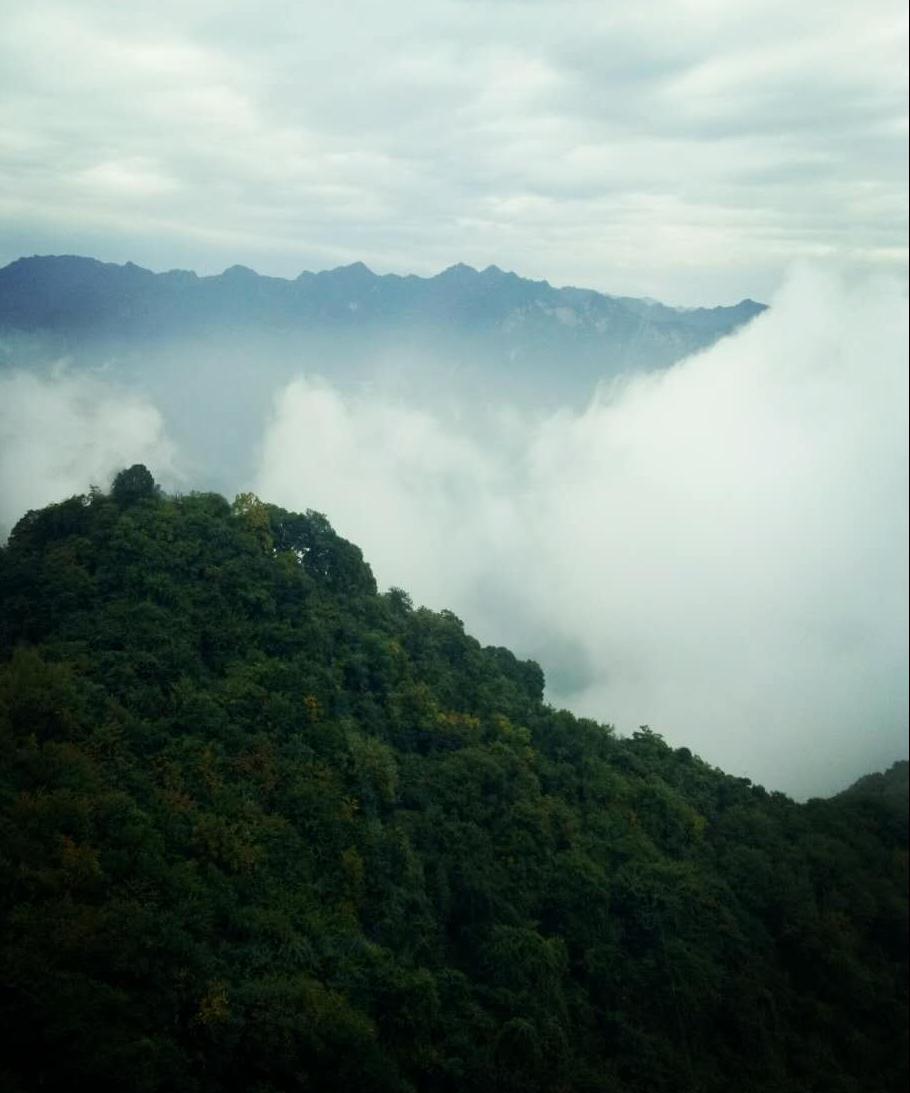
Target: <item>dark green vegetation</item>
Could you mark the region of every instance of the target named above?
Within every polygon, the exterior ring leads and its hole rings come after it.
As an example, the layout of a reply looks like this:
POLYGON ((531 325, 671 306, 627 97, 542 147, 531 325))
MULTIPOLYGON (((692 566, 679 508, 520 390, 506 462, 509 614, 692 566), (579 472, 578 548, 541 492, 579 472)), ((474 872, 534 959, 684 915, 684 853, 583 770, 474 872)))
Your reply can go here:
POLYGON ((869 774, 861 778, 838 796, 856 801, 862 798, 877 800, 889 806, 895 810, 905 812, 910 794, 910 765, 906 759, 895 762, 886 772, 869 774))
POLYGON ((854 1093, 903 1089, 906 1076, 906 809, 872 793, 800 805, 720 772, 644 728, 629 740, 542 704, 542 672, 503 649, 481 647, 452 615, 414 608, 399 590, 380 596, 360 553, 316 514, 295 515, 245 496, 231 505, 215 494, 162 498, 143 467, 119 475, 109 496, 96 492, 26 515, 0 555, 3 661, 0 670, 0 869, 1 1087, 10 1090, 324 1091, 748 1091, 854 1093))

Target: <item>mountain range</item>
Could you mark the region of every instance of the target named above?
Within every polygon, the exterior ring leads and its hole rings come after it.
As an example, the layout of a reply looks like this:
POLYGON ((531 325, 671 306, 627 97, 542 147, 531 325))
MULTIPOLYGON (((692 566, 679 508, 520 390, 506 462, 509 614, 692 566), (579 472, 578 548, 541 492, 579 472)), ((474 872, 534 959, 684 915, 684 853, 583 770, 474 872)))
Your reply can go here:
POLYGON ((360 262, 319 273, 304 272, 292 280, 260 275, 238 264, 217 275, 201 277, 182 269, 157 274, 134 264, 117 265, 79 256, 38 256, 19 259, 0 270, 0 329, 21 354, 23 335, 43 336, 57 351, 76 355, 151 347, 182 339, 267 339, 271 347, 297 350, 330 339, 355 359, 387 338, 392 345, 447 352, 459 361, 481 364, 488 379, 491 365, 509 369, 511 381, 520 386, 522 371, 558 368, 574 389, 587 393, 597 380, 623 371, 664 367, 730 333, 765 309, 749 298, 731 307, 677 309, 650 300, 605 295, 595 291, 530 280, 492 266, 480 271, 459 263, 432 277, 377 275, 360 262))
POLYGON ((229 493, 251 477, 263 433, 279 393, 296 377, 327 383, 341 394, 419 406, 440 418, 455 418, 482 432, 503 407, 509 413, 547 415, 566 407, 581 411, 599 386, 625 375, 665 368, 736 330, 765 309, 749 299, 731 307, 677 309, 654 302, 525 279, 492 266, 480 271, 459 263, 433 277, 377 275, 360 263, 286 279, 262 276, 241 265, 209 277, 178 269, 157 274, 132 263, 118 265, 78 256, 37 256, 18 259, 0 270, 0 369, 49 376, 91 376, 153 404, 195 479, 229 493))

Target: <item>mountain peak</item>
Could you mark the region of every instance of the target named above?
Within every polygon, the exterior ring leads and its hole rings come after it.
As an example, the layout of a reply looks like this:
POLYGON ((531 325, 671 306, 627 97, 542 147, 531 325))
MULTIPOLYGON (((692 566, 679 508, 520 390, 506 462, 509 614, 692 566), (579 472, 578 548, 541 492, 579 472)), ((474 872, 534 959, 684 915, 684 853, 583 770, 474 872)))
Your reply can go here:
POLYGON ((251 279, 259 276, 257 272, 249 267, 239 264, 235 264, 224 270, 220 277, 226 279, 236 280, 245 279, 251 279))
POLYGON ((446 268, 433 279, 445 278, 448 279, 460 278, 464 279, 478 275, 477 269, 464 263, 459 262, 446 268))
POLYGON ((336 267, 330 270, 324 271, 327 275, 366 278, 373 278, 377 275, 362 261, 356 261, 349 264, 336 267))

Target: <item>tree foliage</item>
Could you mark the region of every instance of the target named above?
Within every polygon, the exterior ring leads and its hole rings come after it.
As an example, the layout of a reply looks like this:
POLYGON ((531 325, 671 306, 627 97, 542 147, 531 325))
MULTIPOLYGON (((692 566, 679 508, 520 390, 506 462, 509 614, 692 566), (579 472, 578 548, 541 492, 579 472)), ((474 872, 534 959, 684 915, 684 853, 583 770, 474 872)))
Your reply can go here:
POLYGON ((644 727, 629 739, 544 704, 539 666, 473 640, 453 614, 416 608, 400 589, 381 596, 362 556, 317 513, 293 514, 246 494, 231 505, 214 494, 162 497, 144 468, 130 468, 107 496, 97 491, 24 516, 0 554, 0 1015, 8 1047, 0 1061, 0 1085, 11 1090, 347 1090, 446 1093, 481 1091, 756 1091, 865 1093, 903 1089, 906 1077, 906 803, 868 792, 802 805, 722 773, 644 727))

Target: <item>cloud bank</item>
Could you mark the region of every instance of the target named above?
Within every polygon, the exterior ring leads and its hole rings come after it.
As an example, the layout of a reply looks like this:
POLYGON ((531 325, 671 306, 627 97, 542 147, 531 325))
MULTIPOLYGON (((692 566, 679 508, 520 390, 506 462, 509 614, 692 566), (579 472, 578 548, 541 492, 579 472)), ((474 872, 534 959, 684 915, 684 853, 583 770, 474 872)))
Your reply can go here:
POLYGON ((445 415, 375 393, 345 396, 316 376, 299 377, 281 392, 264 439, 257 489, 262 496, 289 507, 324 510, 340 532, 362 546, 382 585, 403 585, 422 603, 454 609, 481 638, 538 659, 547 671, 550 700, 629 730, 644 722, 721 767, 799 796, 827 793, 907 752, 907 329, 905 292, 894 282, 846 280, 807 268, 791 277, 768 312, 739 334, 672 368, 599 391, 587 409, 534 421, 494 410, 445 415))
POLYGON ((166 435, 161 414, 148 400, 93 378, 66 374, 38 375, 31 372, 11 371, 0 376, 0 534, 3 538, 26 511, 86 491, 92 483, 106 488, 115 472, 138 461, 153 467, 161 481, 173 483, 175 450, 166 435))

